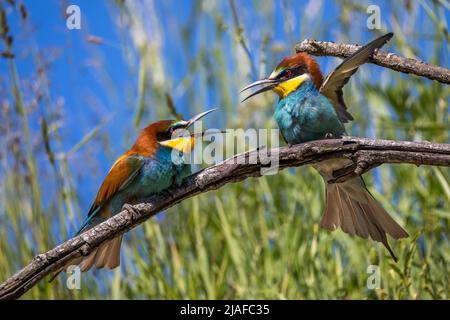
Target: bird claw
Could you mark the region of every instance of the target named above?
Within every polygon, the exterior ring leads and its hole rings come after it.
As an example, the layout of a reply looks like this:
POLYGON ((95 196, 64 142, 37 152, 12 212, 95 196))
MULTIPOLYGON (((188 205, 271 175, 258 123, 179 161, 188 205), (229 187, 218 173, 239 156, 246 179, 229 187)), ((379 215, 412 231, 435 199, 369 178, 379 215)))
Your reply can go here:
POLYGON ((125 203, 122 207, 122 209, 126 210, 134 217, 138 215, 138 211, 131 205, 127 203, 125 203))

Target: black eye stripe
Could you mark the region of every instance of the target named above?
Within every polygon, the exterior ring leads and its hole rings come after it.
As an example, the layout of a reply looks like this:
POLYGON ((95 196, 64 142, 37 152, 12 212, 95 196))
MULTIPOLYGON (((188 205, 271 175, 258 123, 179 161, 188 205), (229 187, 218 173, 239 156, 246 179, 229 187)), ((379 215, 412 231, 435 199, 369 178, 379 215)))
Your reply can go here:
POLYGON ((167 131, 163 131, 165 132, 158 132, 157 135, 157 141, 162 141, 169 140, 171 137, 171 132, 167 131))
POLYGON ((302 65, 295 67, 293 70, 293 74, 298 75, 305 73, 306 69, 304 65, 302 65))
POLYGON ((277 78, 281 79, 287 77, 291 78, 302 74, 305 73, 306 69, 304 65, 299 65, 301 66, 298 66, 286 69, 279 74, 277 78))

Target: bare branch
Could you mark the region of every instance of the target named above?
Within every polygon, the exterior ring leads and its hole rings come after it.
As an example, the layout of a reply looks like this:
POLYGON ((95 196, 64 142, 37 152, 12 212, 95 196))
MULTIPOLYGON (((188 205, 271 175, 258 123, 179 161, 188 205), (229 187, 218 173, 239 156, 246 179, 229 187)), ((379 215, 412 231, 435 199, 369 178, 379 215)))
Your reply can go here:
MULTIPOLYGON (((446 84, 450 84, 450 70, 446 68, 429 64, 415 59, 402 57, 392 53, 388 53, 381 51, 377 51, 373 56, 371 60, 372 63, 404 73, 412 74, 431 79, 446 84)), ((306 52, 313 55, 320 56, 333 56, 342 58, 346 58, 358 50, 361 46, 346 44, 339 44, 331 42, 311 40, 307 39, 294 47, 297 52, 306 52)))
MULTIPOLYGON (((258 156, 258 152, 266 152, 267 150, 254 150, 236 156, 216 165, 207 168, 187 178, 180 187, 172 188, 141 203, 132 206, 132 210, 126 209, 97 226, 43 254, 38 255, 26 266, 0 285, 0 299, 11 299, 18 298, 31 288, 44 277, 64 264, 71 259, 82 255, 86 256, 102 242, 135 227, 157 213, 198 194, 217 189, 228 183, 241 181, 249 177, 260 177, 263 166, 259 160, 256 164, 249 164, 247 160, 258 156)), ((450 166, 450 144, 441 144, 425 142, 414 142, 345 137, 340 139, 313 141, 288 147, 283 147, 270 150, 271 154, 278 153, 280 169, 300 166, 335 158, 344 158, 351 159, 354 164, 350 171, 336 173, 336 181, 341 181, 363 173, 383 163, 406 163, 420 165, 450 166)))

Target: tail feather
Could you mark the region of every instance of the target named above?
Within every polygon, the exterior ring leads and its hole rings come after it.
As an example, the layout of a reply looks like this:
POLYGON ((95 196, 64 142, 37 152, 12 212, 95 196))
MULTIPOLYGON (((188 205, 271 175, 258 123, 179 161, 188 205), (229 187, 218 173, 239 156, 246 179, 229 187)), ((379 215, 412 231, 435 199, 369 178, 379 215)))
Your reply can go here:
POLYGON ((88 256, 84 259, 80 265, 81 272, 88 271, 94 264, 96 268, 101 268, 114 269, 120 265, 120 248, 122 239, 122 235, 102 243, 98 248, 97 248, 88 256))
POLYGON ((336 190, 338 202, 338 207, 340 207, 339 213, 341 224, 341 228, 347 233, 351 234, 355 234, 359 232, 355 227, 354 222, 353 224, 352 214, 353 212, 350 207, 350 203, 346 201, 346 194, 342 194, 344 193, 338 188, 336 190))
POLYGON ((377 217, 379 222, 389 235, 395 239, 405 238, 410 235, 400 226, 395 222, 392 218, 377 202, 369 192, 368 201, 368 206, 374 211, 372 211, 377 217))
POLYGON ((369 237, 375 241, 382 242, 396 262, 398 260, 389 245, 386 234, 388 234, 395 239, 404 238, 409 236, 407 232, 390 216, 372 196, 365 186, 362 178, 358 177, 342 183, 336 184, 328 184, 327 189, 326 206, 323 217, 320 224, 322 228, 332 231, 340 227, 345 232, 352 235, 357 235, 363 238, 369 237))
POLYGON ((123 236, 121 235, 110 240, 106 241, 92 251, 88 256, 75 258, 66 263, 65 265, 56 271, 49 281, 50 282, 54 280, 59 273, 63 271, 67 271, 67 268, 72 265, 78 265, 81 272, 85 272, 91 269, 91 267, 95 265, 96 268, 101 268, 114 269, 120 265, 120 251, 121 243, 123 236))
POLYGON ((109 258, 110 252, 112 245, 112 241, 108 241, 101 244, 98 249, 93 260, 95 264, 96 268, 101 268, 105 266, 106 264, 107 259, 109 258))
MULTIPOLYGON (((353 219, 353 222, 355 226, 355 230, 357 235, 364 238, 368 238, 370 234, 368 224, 367 226, 366 220, 364 216, 357 213, 360 208, 358 208, 358 204, 353 201, 351 201, 351 199, 348 194, 344 194, 347 198, 346 204, 347 202, 349 207, 349 212, 350 212, 353 219)), ((346 213, 342 213, 340 214, 344 214, 346 213)))
POLYGON ((91 268, 95 261, 95 258, 97 254, 99 248, 95 248, 87 257, 82 257, 82 261, 79 263, 78 264, 79 267, 81 272, 85 272, 89 270, 91 268))
POLYGON ((111 269, 115 268, 120 265, 120 249, 122 238, 122 236, 119 236, 101 245, 104 247, 100 247, 95 260, 95 266, 98 268, 104 268, 111 269))

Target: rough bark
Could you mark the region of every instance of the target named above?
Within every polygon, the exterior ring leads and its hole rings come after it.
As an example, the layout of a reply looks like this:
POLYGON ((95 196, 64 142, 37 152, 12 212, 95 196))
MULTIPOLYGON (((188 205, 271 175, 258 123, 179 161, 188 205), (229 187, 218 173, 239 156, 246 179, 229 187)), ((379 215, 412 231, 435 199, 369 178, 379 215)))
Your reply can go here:
MULTIPOLYGON (((377 51, 372 57, 370 62, 399 72, 417 75, 446 84, 450 84, 450 70, 446 68, 429 64, 415 59, 402 57, 395 54, 381 51, 377 51)), ((306 52, 313 55, 320 56, 333 56, 342 58, 346 58, 358 50, 361 46, 346 44, 339 44, 331 42, 311 40, 307 39, 294 47, 297 52, 306 52)))
MULTIPOLYGON (((242 181, 250 177, 260 177, 262 165, 259 159, 256 163, 249 163, 248 159, 257 159, 259 151, 266 153, 267 150, 254 150, 236 156, 216 165, 211 166, 187 178, 180 187, 172 188, 141 203, 128 207, 118 214, 104 222, 80 235, 63 243, 45 253, 37 255, 30 263, 0 285, 0 299, 11 299, 18 298, 51 272, 56 270, 70 259, 83 255, 87 255, 97 246, 104 241, 135 227, 157 213, 195 195, 220 188, 229 183, 242 181)), ((339 139, 315 141, 287 147, 283 147, 270 150, 271 154, 278 153, 280 169, 305 165, 333 158, 345 158, 352 159, 354 165, 346 169, 336 173, 336 181, 343 181, 356 175, 360 175, 377 166, 384 163, 404 163, 420 165, 450 166, 450 144, 441 144, 425 142, 413 142, 347 137, 339 139)))

